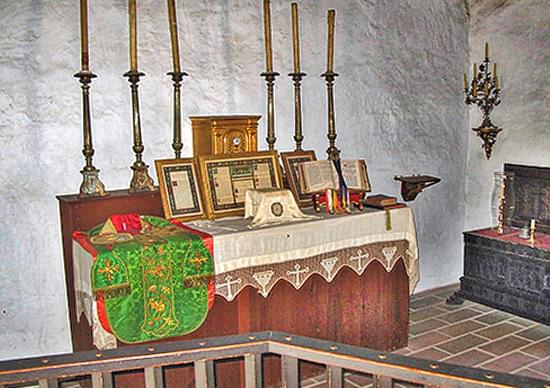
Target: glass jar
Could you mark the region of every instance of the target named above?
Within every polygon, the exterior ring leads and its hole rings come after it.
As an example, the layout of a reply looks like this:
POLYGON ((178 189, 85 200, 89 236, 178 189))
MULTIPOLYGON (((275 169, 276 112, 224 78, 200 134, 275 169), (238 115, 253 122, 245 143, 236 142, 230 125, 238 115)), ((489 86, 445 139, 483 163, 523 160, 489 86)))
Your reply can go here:
POLYGON ((514 180, 514 173, 510 172, 494 172, 494 178, 490 204, 491 218, 491 227, 496 228, 499 224, 499 215, 502 210, 503 223, 504 222, 509 225, 515 209, 515 196, 513 184, 514 180), (500 209, 500 205, 501 197, 503 197, 502 209, 500 209))

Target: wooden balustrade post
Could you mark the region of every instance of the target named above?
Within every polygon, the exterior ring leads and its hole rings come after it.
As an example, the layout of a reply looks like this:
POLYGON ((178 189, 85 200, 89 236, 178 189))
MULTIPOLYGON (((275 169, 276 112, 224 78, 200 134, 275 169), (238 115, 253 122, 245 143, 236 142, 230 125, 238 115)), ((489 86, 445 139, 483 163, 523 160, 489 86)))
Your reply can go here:
POLYGON ((296 358, 284 355, 282 355, 281 359, 282 383, 284 388, 299 388, 299 360, 296 358))

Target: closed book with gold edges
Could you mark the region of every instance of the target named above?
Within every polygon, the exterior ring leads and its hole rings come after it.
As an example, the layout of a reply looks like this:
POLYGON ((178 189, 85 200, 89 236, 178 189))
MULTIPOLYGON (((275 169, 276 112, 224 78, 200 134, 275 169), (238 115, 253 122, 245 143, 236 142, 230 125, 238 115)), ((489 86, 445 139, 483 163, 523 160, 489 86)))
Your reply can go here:
POLYGON ((380 208, 385 208, 393 206, 397 204, 397 198, 395 197, 389 196, 382 194, 378 194, 376 195, 368 196, 365 201, 365 205, 380 208))

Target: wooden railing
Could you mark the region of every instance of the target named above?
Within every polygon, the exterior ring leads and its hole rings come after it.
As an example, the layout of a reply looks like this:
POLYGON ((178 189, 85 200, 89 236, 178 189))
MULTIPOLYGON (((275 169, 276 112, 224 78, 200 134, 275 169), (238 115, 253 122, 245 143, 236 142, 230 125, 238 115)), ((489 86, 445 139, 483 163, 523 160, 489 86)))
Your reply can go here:
POLYGON ((276 332, 263 332, 243 335, 212 338, 201 340, 170 342, 124 347, 102 352, 85 352, 2 362, 0 364, 0 388, 27 383, 38 383, 41 388, 57 388, 63 379, 79 376, 91 376, 91 387, 112 387, 114 372, 140 369, 144 371, 142 385, 148 388, 164 387, 164 369, 172 365, 193 364, 195 387, 206 388, 214 387, 216 378, 214 365, 216 361, 232 359, 244 359, 243 383, 245 387, 263 387, 264 369, 262 365, 262 355, 273 354, 281 356, 281 383, 276 385, 284 387, 300 387, 299 366, 301 360, 326 366, 327 385, 334 388, 343 386, 344 373, 351 371, 372 376, 372 386, 387 388, 410 382, 425 387, 511 387, 532 388, 539 387, 550 388, 550 384, 540 380, 437 362, 423 360, 352 346, 276 332))

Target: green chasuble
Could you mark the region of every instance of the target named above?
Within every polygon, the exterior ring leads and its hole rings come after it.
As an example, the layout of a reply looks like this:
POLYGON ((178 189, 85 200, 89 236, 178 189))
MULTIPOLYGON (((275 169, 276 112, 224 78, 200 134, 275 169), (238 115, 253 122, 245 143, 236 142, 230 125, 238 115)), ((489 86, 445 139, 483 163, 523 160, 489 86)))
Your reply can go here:
POLYGON ((214 277, 214 265, 212 255, 200 236, 178 227, 161 218, 145 216, 141 220, 144 226, 139 234, 99 234, 104 225, 92 229, 88 234, 88 240, 96 251, 96 257, 91 271, 92 288, 98 299, 98 310, 103 325, 106 317, 110 329, 119 341, 126 343, 136 343, 187 334, 198 328, 206 318, 209 307, 209 294, 213 297, 214 277))

